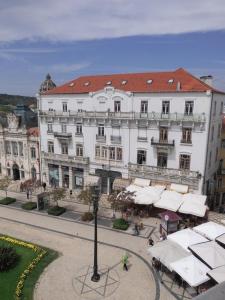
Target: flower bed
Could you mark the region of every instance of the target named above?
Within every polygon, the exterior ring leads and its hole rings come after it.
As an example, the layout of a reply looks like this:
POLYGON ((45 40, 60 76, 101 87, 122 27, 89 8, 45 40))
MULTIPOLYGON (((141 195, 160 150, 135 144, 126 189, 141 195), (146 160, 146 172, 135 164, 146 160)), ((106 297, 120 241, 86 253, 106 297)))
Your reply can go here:
POLYGON ((66 208, 58 206, 52 206, 54 207, 50 207, 48 210, 48 214, 56 216, 58 216, 62 214, 66 211, 66 208))
POLYGON ((42 248, 36 245, 6 236, 0 236, 0 244, 13 246, 21 256, 21 259, 18 265, 13 269, 8 272, 4 272, 4 276, 0 277, 0 283, 1 295, 6 299, 14 299, 18 300, 25 299, 31 299, 35 283, 46 265, 48 265, 52 260, 56 258, 57 253, 51 250, 42 248))
POLYGON ((16 202, 16 199, 15 198, 7 197, 5 198, 4 198, 0 200, 0 204, 7 205, 11 204, 12 203, 16 202))
POLYGON ((125 220, 121 218, 119 219, 115 219, 113 222, 113 228, 123 230, 127 230, 129 226, 129 223, 125 220))
POLYGON ((35 202, 30 202, 32 201, 24 203, 20 206, 24 209, 27 210, 32 210, 37 208, 37 203, 35 202))

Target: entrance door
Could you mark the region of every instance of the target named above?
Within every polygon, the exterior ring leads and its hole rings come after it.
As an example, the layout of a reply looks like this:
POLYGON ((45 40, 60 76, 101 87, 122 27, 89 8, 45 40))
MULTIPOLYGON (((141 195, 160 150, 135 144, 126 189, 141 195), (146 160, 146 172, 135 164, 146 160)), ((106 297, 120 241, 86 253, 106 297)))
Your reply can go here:
POLYGON ((16 164, 14 164, 13 167, 13 180, 20 180, 20 175, 19 166, 16 164))
POLYGON ((31 172, 32 180, 36 180, 36 171, 35 167, 32 167, 31 172))
POLYGON ((103 193, 107 193, 108 189, 107 187, 109 181, 109 193, 113 192, 112 191, 113 181, 114 183, 115 178, 122 178, 122 174, 120 172, 110 171, 111 170, 96 169, 95 172, 95 174, 101 178, 101 192, 103 193))

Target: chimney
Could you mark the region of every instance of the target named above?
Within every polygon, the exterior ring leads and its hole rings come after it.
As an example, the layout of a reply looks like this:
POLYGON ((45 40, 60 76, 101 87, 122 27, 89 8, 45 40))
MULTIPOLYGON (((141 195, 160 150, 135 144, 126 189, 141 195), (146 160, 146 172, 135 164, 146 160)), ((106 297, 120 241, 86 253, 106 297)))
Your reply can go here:
POLYGON ((201 81, 212 87, 213 81, 213 76, 211 75, 204 75, 206 76, 201 76, 200 79, 201 81))
POLYGON ((181 82, 179 81, 178 80, 176 90, 179 91, 181 90, 181 82))

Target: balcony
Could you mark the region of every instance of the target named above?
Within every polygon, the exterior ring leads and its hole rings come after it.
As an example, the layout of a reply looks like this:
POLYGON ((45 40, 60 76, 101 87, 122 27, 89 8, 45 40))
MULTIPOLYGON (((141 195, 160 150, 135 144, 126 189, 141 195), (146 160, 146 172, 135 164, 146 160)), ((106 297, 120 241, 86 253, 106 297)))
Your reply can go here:
POLYGON ((100 135, 96 134, 96 141, 105 143, 106 141, 106 135, 100 135))
POLYGON ((147 137, 142 137, 138 136, 137 139, 138 142, 147 142, 147 137))
POLYGON ((121 144, 121 136, 115 136, 111 135, 110 138, 112 144, 121 144))
POLYGON ((201 178, 201 174, 199 172, 179 169, 165 168, 154 166, 145 165, 141 165, 130 163, 129 162, 128 167, 129 174, 131 177, 135 177, 139 176, 143 178, 147 178, 152 180, 155 181, 160 181, 171 183, 185 184, 195 189, 198 189, 198 185, 201 178))
POLYGON ((67 140, 72 138, 72 133, 60 132, 54 132, 54 137, 55 137, 62 140, 67 140))
POLYGON ((55 163, 57 163, 61 162, 71 164, 71 163, 84 164, 88 164, 89 162, 89 157, 85 157, 71 156, 63 154, 59 154, 51 153, 44 152, 42 151, 43 158, 46 160, 51 161, 55 163))
POLYGON ((174 147, 175 145, 175 140, 170 140, 172 141, 166 140, 156 139, 152 137, 151 140, 151 145, 154 146, 169 148, 174 147))
POLYGON ((183 144, 188 145, 192 145, 192 141, 190 140, 181 139, 180 143, 183 144))
POLYGON ((205 113, 194 114, 190 115, 186 115, 183 113, 172 113, 166 114, 155 112, 142 113, 132 112, 116 112, 118 113, 107 111, 103 112, 89 111, 84 111, 80 112, 74 111, 69 111, 65 114, 61 111, 40 111, 40 116, 53 117, 67 117, 86 118, 90 118, 99 119, 103 118, 107 119, 138 120, 145 120, 166 121, 164 120, 179 122, 183 121, 201 123, 206 123, 206 118, 205 113))

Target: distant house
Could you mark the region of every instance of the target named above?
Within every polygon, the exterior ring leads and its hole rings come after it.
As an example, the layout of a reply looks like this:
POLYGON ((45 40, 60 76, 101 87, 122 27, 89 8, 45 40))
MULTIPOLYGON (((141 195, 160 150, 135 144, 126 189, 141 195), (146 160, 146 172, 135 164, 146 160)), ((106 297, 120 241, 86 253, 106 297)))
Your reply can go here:
POLYGON ((23 104, 18 104, 13 112, 8 114, 4 117, 0 117, 0 176, 8 176, 15 180, 26 180, 31 179, 35 180, 40 179, 40 171, 39 148, 39 134, 37 114, 23 104))

